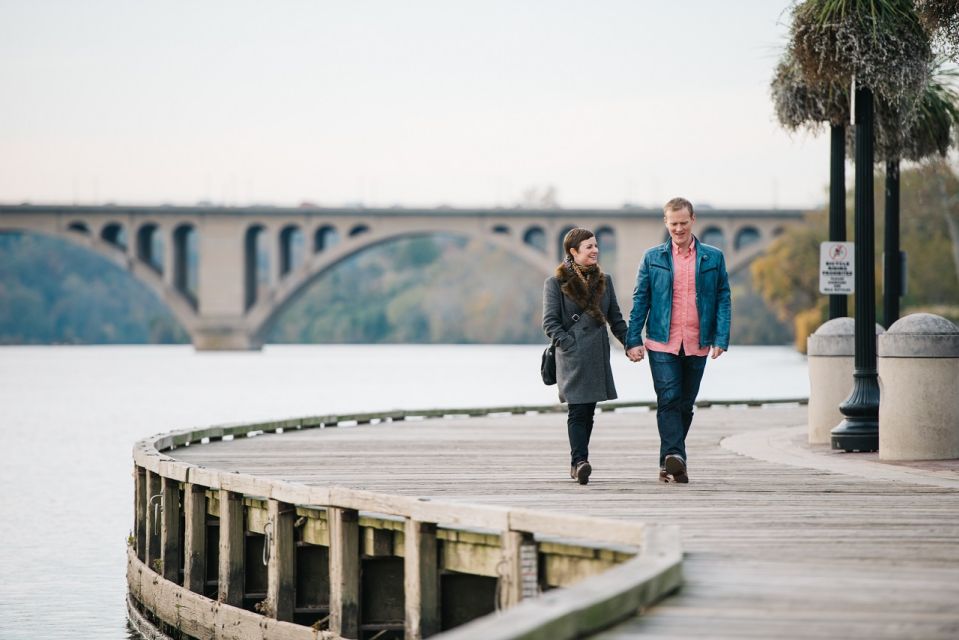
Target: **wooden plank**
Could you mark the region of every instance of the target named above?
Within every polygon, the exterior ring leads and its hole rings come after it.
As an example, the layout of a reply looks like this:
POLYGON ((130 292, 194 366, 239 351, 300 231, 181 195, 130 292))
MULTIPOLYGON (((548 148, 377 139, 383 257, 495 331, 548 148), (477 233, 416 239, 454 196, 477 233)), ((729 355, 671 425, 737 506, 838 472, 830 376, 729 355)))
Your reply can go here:
POLYGON ((499 546, 494 547, 454 541, 442 541, 441 546, 441 569, 448 571, 453 571, 475 575, 497 578, 499 575, 498 568, 502 559, 502 552, 499 546))
POLYGON ((206 488, 197 485, 188 483, 183 487, 184 511, 184 567, 183 586, 187 589, 196 593, 203 593, 205 585, 207 557, 207 538, 206 523, 207 517, 206 488))
POLYGON ((138 466, 134 466, 134 485, 135 497, 134 502, 135 524, 135 532, 134 544, 139 560, 144 561, 146 557, 147 501, 146 470, 138 466))
POLYGON ((244 587, 244 511, 242 495, 221 489, 219 496, 218 601, 235 606, 242 606, 244 587))
POLYGON ((387 557, 393 555, 393 530, 370 527, 361 527, 362 539, 362 555, 370 557, 387 557))
POLYGON ((127 579, 130 586, 130 595, 137 601, 142 603, 170 627, 199 640, 333 640, 332 636, 323 632, 318 632, 310 627, 270 619, 256 613, 222 603, 186 590, 151 571, 135 557, 132 551, 128 555, 127 579))
POLYGON ((601 519, 593 517, 563 513, 553 513, 520 508, 509 510, 509 527, 514 530, 533 531, 540 535, 557 536, 568 538, 596 539, 598 530, 602 531, 601 535, 604 542, 631 545, 638 545, 643 535, 644 524, 619 520, 601 519))
POLYGON ((145 495, 147 499, 145 525, 146 530, 145 534, 146 542, 145 547, 144 560, 148 566, 154 569, 158 568, 161 552, 159 527, 160 523, 159 505, 162 497, 161 490, 161 478, 151 471, 145 471, 145 495))
POLYGON ((418 640, 429 637, 439 632, 441 619, 437 539, 436 524, 407 520, 405 531, 404 582, 405 602, 405 640, 418 640))
POLYGON ((359 515, 356 509, 331 508, 326 512, 329 525, 330 547, 329 563, 330 573, 330 631, 345 638, 357 638, 359 634, 360 554, 359 543, 359 515))
POLYGON ((182 564, 182 553, 180 539, 180 495, 179 482, 174 479, 163 477, 162 481, 161 518, 160 537, 162 574, 164 578, 173 582, 179 583, 182 564))
POLYGON ((504 609, 512 607, 520 603, 524 597, 524 592, 528 592, 528 567, 524 567, 524 560, 528 553, 524 553, 523 547, 536 546, 532 533, 516 531, 505 531, 501 536, 502 567, 499 578, 501 582, 500 592, 501 596, 500 607, 504 609), (524 575, 527 576, 527 584, 524 586, 524 575))
POLYGON ((271 499, 268 506, 270 521, 268 536, 269 559, 268 564, 268 582, 267 601, 271 616, 275 619, 289 622, 293 621, 295 602, 296 570, 296 549, 294 535, 294 524, 296 517, 295 506, 271 499))

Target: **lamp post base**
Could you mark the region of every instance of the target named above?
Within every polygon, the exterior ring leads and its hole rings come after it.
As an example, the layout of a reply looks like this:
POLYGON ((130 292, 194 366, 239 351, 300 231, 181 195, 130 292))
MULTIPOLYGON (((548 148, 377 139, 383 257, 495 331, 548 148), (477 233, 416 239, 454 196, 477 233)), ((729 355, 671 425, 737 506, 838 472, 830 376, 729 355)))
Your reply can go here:
POLYGON ((869 452, 878 451, 879 441, 878 421, 871 421, 851 420, 847 418, 831 431, 831 449, 836 450, 842 450, 848 452, 869 452))

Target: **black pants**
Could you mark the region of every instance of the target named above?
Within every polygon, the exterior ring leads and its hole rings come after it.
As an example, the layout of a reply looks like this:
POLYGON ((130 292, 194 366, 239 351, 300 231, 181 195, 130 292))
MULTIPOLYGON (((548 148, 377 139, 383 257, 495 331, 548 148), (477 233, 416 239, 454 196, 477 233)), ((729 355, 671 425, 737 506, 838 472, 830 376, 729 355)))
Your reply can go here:
POLYGON ((571 451, 571 464, 575 465, 580 462, 588 460, 588 447, 592 430, 596 403, 568 404, 568 434, 571 451))

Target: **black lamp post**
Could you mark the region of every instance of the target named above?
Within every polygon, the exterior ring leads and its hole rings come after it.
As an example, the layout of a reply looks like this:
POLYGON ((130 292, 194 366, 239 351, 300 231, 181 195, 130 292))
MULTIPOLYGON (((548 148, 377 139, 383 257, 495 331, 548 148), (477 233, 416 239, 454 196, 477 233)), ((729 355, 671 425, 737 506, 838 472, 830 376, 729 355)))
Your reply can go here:
POLYGON ((902 275, 901 270, 900 243, 900 175, 898 159, 886 160, 885 203, 885 223, 883 281, 883 325, 888 328, 899 319, 902 275))
POLYGON ((873 94, 869 88, 857 88, 855 92, 855 274, 855 345, 853 390, 850 395, 839 407, 845 418, 831 433, 832 448, 848 451, 878 451, 878 429, 879 390, 876 363, 874 245, 874 199, 873 168, 874 152, 873 141, 874 119, 873 94))
MULTIPOLYGON (((845 126, 841 124, 833 124, 830 128, 831 135, 830 142, 830 184, 829 207, 829 240, 833 242, 846 242, 845 169, 845 126)), ((847 297, 843 294, 829 295, 829 319, 844 317, 848 315, 847 297)))

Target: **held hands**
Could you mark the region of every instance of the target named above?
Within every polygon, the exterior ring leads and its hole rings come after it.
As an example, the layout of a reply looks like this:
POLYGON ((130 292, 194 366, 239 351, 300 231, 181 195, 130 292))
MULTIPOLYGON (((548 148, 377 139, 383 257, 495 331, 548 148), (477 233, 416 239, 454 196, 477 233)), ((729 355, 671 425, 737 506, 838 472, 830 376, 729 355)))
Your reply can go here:
MULTIPOLYGON (((626 353, 627 358, 632 362, 639 362, 643 360, 645 356, 645 347, 638 345, 627 350, 626 353)), ((713 346, 710 351, 711 359, 715 359, 722 355, 726 351, 722 348, 713 346)))

